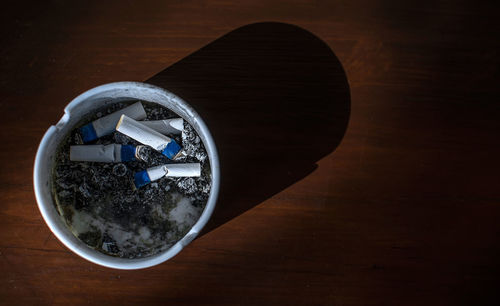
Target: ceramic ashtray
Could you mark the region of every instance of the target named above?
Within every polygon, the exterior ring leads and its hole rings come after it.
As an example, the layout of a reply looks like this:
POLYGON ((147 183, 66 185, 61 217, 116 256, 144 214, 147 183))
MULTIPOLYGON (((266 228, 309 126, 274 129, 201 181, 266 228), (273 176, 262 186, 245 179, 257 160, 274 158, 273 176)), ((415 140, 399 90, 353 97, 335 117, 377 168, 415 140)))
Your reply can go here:
POLYGON ((37 151, 34 169, 34 185, 37 202, 43 217, 51 230, 62 243, 77 254, 90 261, 104 266, 121 269, 136 269, 148 267, 164 262, 175 255, 194 239, 209 219, 215 206, 219 188, 220 175, 218 155, 211 134, 200 116, 183 100, 169 91, 149 84, 133 82, 120 82, 103 85, 87 91, 68 104, 60 121, 46 132, 37 151))

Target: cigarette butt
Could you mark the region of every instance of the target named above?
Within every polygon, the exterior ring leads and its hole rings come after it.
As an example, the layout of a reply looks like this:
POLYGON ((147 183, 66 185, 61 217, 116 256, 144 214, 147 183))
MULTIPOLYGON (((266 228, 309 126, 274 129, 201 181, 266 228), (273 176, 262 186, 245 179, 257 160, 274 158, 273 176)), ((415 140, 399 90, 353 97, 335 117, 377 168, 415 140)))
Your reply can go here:
POLYGON ((168 158, 171 159, 176 159, 181 151, 181 147, 174 140, 125 115, 122 115, 116 126, 116 130, 131 138, 160 152, 168 158))
POLYGON ((166 177, 199 177, 201 174, 201 168, 200 163, 183 163, 181 164, 169 164, 165 165, 167 169, 166 177))
POLYGON ((141 121, 139 122, 150 128, 160 133, 165 135, 169 135, 171 134, 176 135, 181 134, 184 128, 183 118, 176 118, 172 119, 159 120, 147 121, 141 121))
POLYGON ((146 118, 146 114, 141 102, 137 102, 133 104, 108 115, 100 118, 80 128, 80 132, 82 136, 84 143, 88 143, 108 134, 112 133, 115 129, 116 125, 120 118, 120 116, 124 114, 134 119, 141 120, 146 118))
POLYGON ((201 167, 199 163, 185 163, 183 164, 167 164, 149 168, 145 170, 135 173, 134 178, 134 183, 136 188, 139 188, 159 179, 163 177, 199 177, 201 174, 201 167))
POLYGON ((137 147, 130 145, 110 144, 108 145, 80 145, 70 146, 70 160, 73 161, 101 162, 106 162, 110 163, 117 162, 124 162, 134 160, 136 159, 136 155, 137 147))

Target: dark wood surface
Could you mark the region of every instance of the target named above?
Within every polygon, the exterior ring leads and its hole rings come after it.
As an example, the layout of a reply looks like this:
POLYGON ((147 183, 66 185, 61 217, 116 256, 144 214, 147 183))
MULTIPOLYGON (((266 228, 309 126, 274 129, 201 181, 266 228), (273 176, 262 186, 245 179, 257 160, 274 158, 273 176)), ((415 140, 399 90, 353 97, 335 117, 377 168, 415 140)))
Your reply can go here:
POLYGON ((12 3, 2 10, 0 76, 1 149, 0 154, 0 303, 7 305, 30 304, 106 304, 323 305, 473 305, 498 304, 500 283, 500 202, 499 11, 495 6, 466 1, 444 1, 425 3, 418 1, 266 1, 246 2, 216 1, 151 1, 12 3), (47 128, 58 121, 67 102, 82 92, 100 84, 122 80, 147 81, 168 88, 192 103, 211 127, 221 155, 222 179, 221 197, 216 212, 203 234, 173 259, 156 267, 137 271, 118 271, 94 265, 69 252, 50 232, 38 210, 32 188, 32 167, 38 144, 47 128), (242 137, 262 146, 262 150, 252 150, 242 137))

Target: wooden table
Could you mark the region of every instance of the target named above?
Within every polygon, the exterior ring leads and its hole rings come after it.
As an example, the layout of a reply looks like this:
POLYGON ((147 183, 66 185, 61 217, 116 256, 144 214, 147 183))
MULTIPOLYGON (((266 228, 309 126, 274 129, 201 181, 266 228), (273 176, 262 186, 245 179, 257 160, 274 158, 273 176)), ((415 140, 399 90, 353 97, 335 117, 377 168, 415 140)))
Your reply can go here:
POLYGON ((500 278, 500 196, 499 17, 498 8, 469 1, 444 1, 426 4, 415 1, 266 1, 247 2, 211 1, 149 1, 18 3, 3 9, 0 87, 1 141, 0 168, 0 303, 7 305, 36 304, 122 304, 307 305, 429 305, 498 303, 500 278), (81 92, 101 84, 123 80, 148 81, 173 91, 195 106, 211 128, 221 156, 222 186, 218 207, 206 231, 171 261, 140 271, 118 271, 91 264, 66 249, 48 229, 37 208, 32 185, 32 168, 37 146, 47 128, 58 121, 66 104, 81 92))

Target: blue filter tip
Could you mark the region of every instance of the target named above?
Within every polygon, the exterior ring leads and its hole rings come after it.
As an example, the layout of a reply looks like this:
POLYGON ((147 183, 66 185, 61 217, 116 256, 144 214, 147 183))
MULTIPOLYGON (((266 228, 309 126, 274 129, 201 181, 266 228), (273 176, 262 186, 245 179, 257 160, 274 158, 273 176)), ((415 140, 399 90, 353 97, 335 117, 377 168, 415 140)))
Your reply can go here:
POLYGON ((92 142, 98 138, 95 130, 91 122, 88 124, 80 128, 79 130, 82 136, 82 139, 84 143, 92 142))
POLYGON ((139 188, 146 185, 150 183, 151 181, 148 174, 146 170, 144 170, 134 174, 134 183, 137 189, 138 188, 139 188))
POLYGON ((121 148, 121 161, 123 162, 135 160, 136 147, 132 145, 122 145, 121 148))
POLYGON ((171 160, 178 154, 181 149, 181 146, 177 144, 177 142, 173 139, 171 139, 171 143, 170 141, 165 148, 161 153, 171 160))

